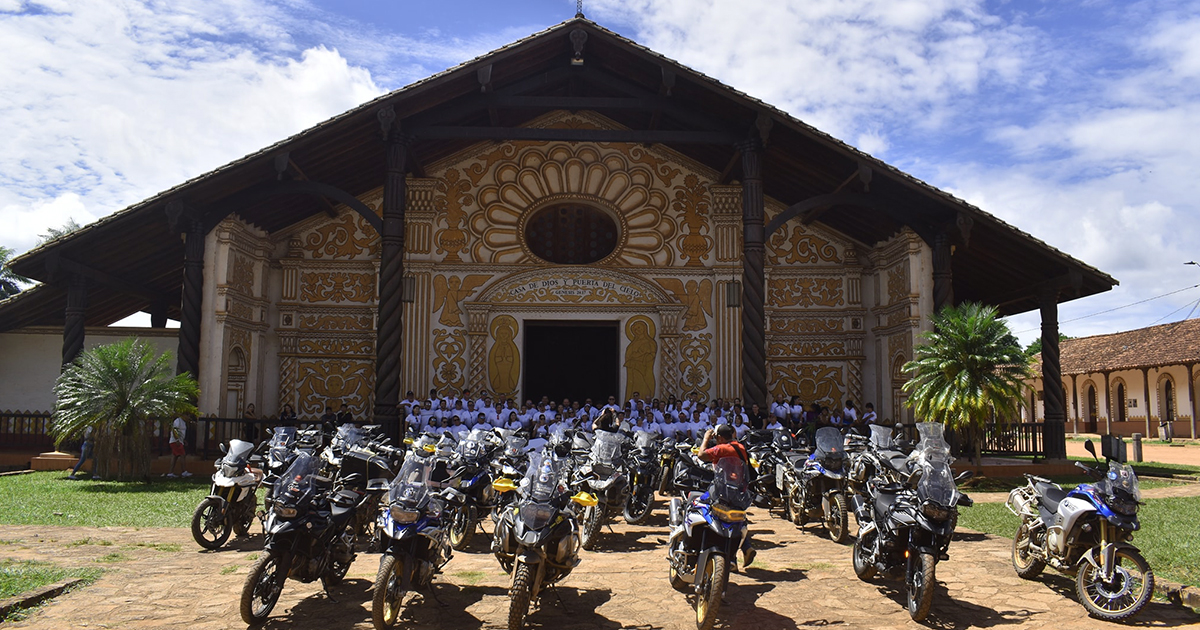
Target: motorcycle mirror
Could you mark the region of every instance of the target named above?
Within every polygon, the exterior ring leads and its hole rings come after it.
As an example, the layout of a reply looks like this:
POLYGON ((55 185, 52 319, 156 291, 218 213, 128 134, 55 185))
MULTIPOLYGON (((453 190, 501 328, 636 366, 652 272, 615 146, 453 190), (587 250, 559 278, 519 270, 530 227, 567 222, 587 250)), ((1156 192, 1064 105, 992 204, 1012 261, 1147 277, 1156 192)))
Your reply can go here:
POLYGON ((227 454, 227 448, 225 444, 220 442, 219 447, 220 450, 223 454, 227 454))
POLYGON ((956 484, 971 478, 974 476, 974 471, 968 470, 963 470, 955 479, 956 484))
POLYGON ((908 478, 907 483, 910 487, 914 488, 917 486, 920 479, 923 475, 923 470, 919 467, 911 473, 908 478))
POLYGON ((1093 442, 1089 439, 1085 441, 1084 446, 1085 450, 1089 452, 1097 462, 1099 461, 1096 452, 1093 442))

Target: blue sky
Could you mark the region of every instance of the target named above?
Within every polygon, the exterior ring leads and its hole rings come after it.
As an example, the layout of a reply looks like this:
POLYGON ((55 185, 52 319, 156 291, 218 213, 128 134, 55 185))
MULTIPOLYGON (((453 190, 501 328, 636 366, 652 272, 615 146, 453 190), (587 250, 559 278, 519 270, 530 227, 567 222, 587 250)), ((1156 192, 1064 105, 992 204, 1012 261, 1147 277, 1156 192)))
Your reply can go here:
MULTIPOLYGON (((1200 268, 1182 265, 1200 255, 1200 6, 1198 1, 1022 0, 587 0, 584 12, 600 24, 792 113, 807 122, 986 210, 1121 280, 1117 290, 1061 306, 1064 333, 1079 336, 1130 329, 1184 318, 1200 297, 1198 288, 1093 317, 1086 316, 1200 284, 1200 268)), ((573 16, 574 1, 458 2, 291 0, 0 0, 0 209, 0 244, 27 251, 46 230, 72 219, 88 223, 373 98, 573 16)), ((1037 314, 1013 317, 1012 326, 1026 342, 1036 336, 1037 314)))

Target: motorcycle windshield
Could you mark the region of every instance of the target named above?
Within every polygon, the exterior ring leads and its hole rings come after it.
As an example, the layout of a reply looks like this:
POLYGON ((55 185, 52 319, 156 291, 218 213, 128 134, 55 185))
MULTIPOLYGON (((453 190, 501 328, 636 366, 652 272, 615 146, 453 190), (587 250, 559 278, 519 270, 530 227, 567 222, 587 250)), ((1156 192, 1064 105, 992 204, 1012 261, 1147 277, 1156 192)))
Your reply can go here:
POLYGON ((652 449, 656 444, 658 440, 657 433, 641 432, 636 433, 636 439, 635 446, 639 449, 652 449))
POLYGON ((479 458, 483 455, 485 448, 483 442, 473 439, 476 434, 472 433, 462 442, 458 445, 458 452, 466 461, 473 461, 479 458))
POLYGON ((913 454, 920 460, 936 464, 949 464, 952 459, 950 455, 950 448, 944 437, 944 428, 942 424, 933 422, 917 423, 920 440, 913 454))
POLYGON ((390 504, 399 504, 412 507, 420 506, 428 494, 433 462, 431 457, 410 456, 406 458, 400 471, 389 487, 388 500, 390 504))
POLYGON ((270 443, 271 450, 281 448, 287 449, 295 440, 297 431, 295 427, 278 427, 273 430, 272 437, 270 443))
POLYGON ((347 449, 359 443, 363 439, 363 435, 359 429, 352 425, 348 424, 339 427, 335 439, 335 443, 339 444, 343 449, 347 449))
POLYGON ((226 463, 235 466, 240 466, 245 464, 248 460, 254 448, 253 443, 236 439, 232 439, 229 444, 228 451, 224 459, 226 463))
POLYGON ((828 454, 841 453, 844 447, 844 437, 838 429, 834 427, 824 427, 817 430, 815 437, 816 441, 816 456, 820 458, 828 454))
POLYGON ((930 501, 942 506, 951 506, 956 488, 952 472, 948 464, 941 463, 924 465, 924 472, 918 482, 917 492, 920 499, 930 501))
POLYGON ((752 498, 749 488, 748 479, 744 462, 739 457, 723 457, 714 463, 714 480, 710 498, 715 503, 739 510, 746 510, 751 504, 752 498))
POLYGON ((1131 495, 1133 500, 1141 502, 1142 498, 1136 473, 1129 465, 1115 461, 1109 461, 1109 469, 1104 480, 1098 484, 1100 491, 1113 495, 1117 489, 1123 490, 1131 495))
POLYGON ((532 456, 524 479, 521 484, 521 491, 525 498, 533 502, 542 503, 549 503, 566 489, 564 483, 566 468, 566 462, 539 453, 532 456))
POLYGON ((891 446, 892 442, 892 429, 881 425, 870 425, 871 432, 870 441, 875 448, 887 448, 891 446))
POLYGON ((313 477, 319 473, 321 465, 321 460, 309 453, 301 452, 281 477, 276 481, 274 494, 278 497, 283 497, 290 494, 295 497, 299 497, 311 490, 314 483, 313 477))
POLYGON ((619 434, 606 431, 598 431, 592 446, 592 460, 594 464, 615 468, 620 465, 621 454, 624 438, 619 434))
POLYGON ((528 442, 525 438, 513 436, 508 438, 505 447, 505 457, 510 458, 518 458, 525 452, 528 446, 528 442))

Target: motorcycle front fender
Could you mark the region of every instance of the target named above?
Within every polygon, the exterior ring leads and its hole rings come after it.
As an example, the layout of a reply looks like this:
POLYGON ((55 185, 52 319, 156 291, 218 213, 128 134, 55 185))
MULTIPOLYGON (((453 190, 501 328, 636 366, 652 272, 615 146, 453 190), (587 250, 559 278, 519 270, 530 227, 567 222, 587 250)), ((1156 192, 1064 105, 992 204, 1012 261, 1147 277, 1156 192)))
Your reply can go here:
POLYGON ((703 576, 705 567, 709 558, 714 554, 726 556, 728 561, 736 563, 735 557, 729 555, 720 549, 715 547, 710 547, 701 551, 698 556, 693 579, 694 586, 698 589, 700 586, 700 582, 703 576))
POLYGON ((1108 543, 1097 547, 1093 547, 1083 554, 1076 565, 1081 566, 1085 562, 1100 570, 1105 580, 1111 580, 1115 569, 1115 554, 1120 549, 1128 549, 1140 553, 1136 547, 1127 543, 1108 543))

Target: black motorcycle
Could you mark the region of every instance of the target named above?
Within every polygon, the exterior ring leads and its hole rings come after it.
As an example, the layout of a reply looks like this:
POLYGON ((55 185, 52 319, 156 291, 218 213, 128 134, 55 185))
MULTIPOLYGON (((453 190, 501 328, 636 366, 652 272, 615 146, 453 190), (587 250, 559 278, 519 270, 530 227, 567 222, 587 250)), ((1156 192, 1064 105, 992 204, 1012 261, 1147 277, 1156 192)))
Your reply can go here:
MULTIPOLYGON (((922 621, 930 610, 935 584, 935 568, 939 560, 948 559, 948 548, 953 536, 958 507, 972 505, 970 498, 956 490, 956 481, 951 472, 949 447, 942 437, 942 424, 922 423, 917 426, 923 437, 914 455, 910 473, 902 484, 888 483, 883 479, 869 480, 867 496, 853 495, 853 507, 859 526, 859 534, 853 546, 853 564, 856 575, 863 580, 869 580, 878 572, 892 574, 903 573, 908 611, 913 620, 922 621)), ((970 472, 961 474, 960 479, 968 477, 970 472)))
MULTIPOLYGON (((492 547, 493 552, 505 572, 513 575, 507 630, 519 630, 523 627, 531 601, 535 601, 545 589, 567 577, 580 561, 579 552, 581 541, 575 510, 577 505, 588 509, 596 506, 596 498, 585 492, 570 495, 569 480, 572 465, 567 444, 559 442, 552 447, 531 456, 526 476, 521 481, 511 508, 504 510, 497 522, 492 547)), ((497 492, 512 491, 512 483, 505 479, 497 481, 497 492)))
POLYGON ((252 566, 243 587, 240 602, 240 613, 244 622, 250 625, 262 625, 277 602, 288 576, 306 583, 320 579, 325 590, 341 582, 356 556, 354 549, 354 516, 362 495, 339 487, 333 479, 320 475, 322 461, 316 456, 302 451, 276 484, 271 510, 267 517, 265 548, 257 562, 252 566))
POLYGON ((624 517, 627 524, 636 525, 645 522, 653 511, 654 493, 659 484, 659 476, 661 472, 658 446, 659 438, 658 433, 636 432, 629 464, 630 489, 626 497, 624 508, 624 517))
MULTIPOLYGON (((524 477, 528 466, 530 448, 528 439, 520 432, 515 432, 508 430, 497 430, 505 442, 503 447, 491 460, 493 485, 501 479, 507 480, 515 488, 517 483, 524 477)), ((503 492, 496 495, 495 500, 495 506, 492 513, 493 520, 497 520, 503 510, 514 498, 515 494, 508 492, 503 492)))
POLYGON ((803 525, 813 520, 819 520, 828 531, 831 539, 839 544, 849 540, 848 519, 848 502, 845 479, 845 439, 838 429, 833 427, 824 427, 817 430, 815 438, 816 448, 796 473, 796 481, 789 490, 787 511, 797 525, 803 525))
POLYGON ((462 505, 454 507, 448 516, 450 541, 453 548, 460 551, 467 548, 480 521, 495 507, 497 494, 492 487, 492 474, 491 457, 496 448, 497 439, 491 429, 475 428, 457 444, 456 452, 451 461, 451 480, 447 483, 464 494, 466 498, 462 505))
POLYGON ((582 536, 582 545, 585 550, 591 550, 596 546, 603 526, 607 523, 610 513, 624 505, 628 489, 628 479, 625 469, 625 450, 629 439, 621 433, 601 430, 595 433, 587 461, 577 468, 575 483, 582 490, 594 495, 598 501, 596 505, 586 507, 581 518, 582 536))

